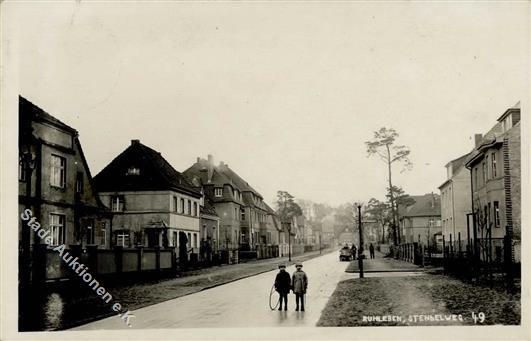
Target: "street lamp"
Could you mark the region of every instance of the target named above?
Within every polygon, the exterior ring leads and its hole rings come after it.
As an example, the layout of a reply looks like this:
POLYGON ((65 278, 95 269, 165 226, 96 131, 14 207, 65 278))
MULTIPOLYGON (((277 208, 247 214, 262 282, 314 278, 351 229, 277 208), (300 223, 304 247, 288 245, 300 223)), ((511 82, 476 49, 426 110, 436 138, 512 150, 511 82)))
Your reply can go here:
POLYGON ((361 211, 361 204, 357 204, 358 212, 358 216, 359 236, 359 242, 358 257, 359 277, 362 278, 364 277, 363 266, 363 261, 362 257, 363 253, 363 234, 362 230, 361 211))

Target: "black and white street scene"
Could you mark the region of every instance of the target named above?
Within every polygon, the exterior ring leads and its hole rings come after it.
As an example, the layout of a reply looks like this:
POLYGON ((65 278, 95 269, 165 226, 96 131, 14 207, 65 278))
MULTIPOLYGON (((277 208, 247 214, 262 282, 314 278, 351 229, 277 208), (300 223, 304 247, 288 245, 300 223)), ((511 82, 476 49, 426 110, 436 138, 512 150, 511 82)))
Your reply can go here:
POLYGON ((381 326, 389 339, 400 333, 427 327, 446 327, 440 337, 450 338, 474 327, 471 338, 489 335, 492 326, 505 326, 525 339, 526 245, 528 170, 529 2, 141 2, 20 2, 2 2, 3 87, 11 87, 2 96, 3 144, 4 173, 2 191, 3 218, 9 216, 13 224, 2 223, 4 262, 11 262, 11 286, 3 285, 2 297, 11 297, 9 332, 3 338, 73 333, 79 341, 104 330, 108 338, 133 339, 150 330, 167 332, 161 339, 183 338, 182 330, 194 332, 232 328, 243 336, 254 328, 274 328, 271 339, 298 339, 306 329, 323 338, 357 338, 381 326), (18 153, 18 180, 15 176, 15 149, 18 153))

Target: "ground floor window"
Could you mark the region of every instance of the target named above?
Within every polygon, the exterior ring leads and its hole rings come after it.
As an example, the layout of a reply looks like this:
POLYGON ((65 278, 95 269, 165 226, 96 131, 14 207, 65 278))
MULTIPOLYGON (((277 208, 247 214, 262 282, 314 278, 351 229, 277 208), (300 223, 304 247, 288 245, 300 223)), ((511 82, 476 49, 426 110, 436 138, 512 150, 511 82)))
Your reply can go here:
POLYGON ((118 232, 117 235, 117 240, 116 244, 117 246, 128 247, 130 243, 130 236, 128 232, 118 232))
POLYGON ((197 233, 194 233, 193 236, 193 247, 197 248, 198 246, 198 238, 197 233))
POLYGON ((95 242, 95 236, 94 219, 89 219, 91 220, 87 221, 87 228, 86 232, 87 236, 87 244, 94 244, 95 242))
POLYGON ((107 247, 107 242, 106 244, 107 238, 107 233, 106 226, 106 222, 102 222, 101 225, 101 240, 100 244, 105 248, 107 247))
POLYGON ((64 244, 65 240, 65 215, 61 214, 50 214, 50 232, 52 239, 52 246, 64 244))

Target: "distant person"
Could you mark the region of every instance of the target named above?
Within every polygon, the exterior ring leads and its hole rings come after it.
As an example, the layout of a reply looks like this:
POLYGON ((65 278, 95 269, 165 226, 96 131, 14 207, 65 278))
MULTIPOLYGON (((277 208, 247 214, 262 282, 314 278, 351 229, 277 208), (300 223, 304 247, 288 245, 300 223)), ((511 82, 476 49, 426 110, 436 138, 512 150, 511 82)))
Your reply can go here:
POLYGON ((288 297, 291 287, 291 278, 288 272, 285 272, 286 266, 282 264, 279 267, 279 271, 276 276, 274 285, 275 289, 280 295, 280 301, 279 299, 280 304, 278 310, 281 311, 282 309, 282 304, 284 301, 284 310, 287 311, 288 297))
POLYGON ((295 311, 299 311, 299 306, 301 311, 305 311, 304 304, 304 296, 306 292, 308 284, 307 274, 302 270, 302 266, 303 267, 301 263, 296 263, 296 270, 292 276, 292 289, 296 296, 296 307, 295 311))
POLYGON ((187 268, 188 260, 188 252, 187 247, 188 239, 185 233, 183 232, 179 232, 179 265, 181 269, 185 269, 187 268))
POLYGON ((356 258, 357 249, 355 245, 353 244, 351 248, 351 252, 352 258, 354 261, 356 258))
POLYGON ((375 258, 375 253, 373 244, 371 243, 369 247, 370 254, 370 258, 373 259, 375 258))

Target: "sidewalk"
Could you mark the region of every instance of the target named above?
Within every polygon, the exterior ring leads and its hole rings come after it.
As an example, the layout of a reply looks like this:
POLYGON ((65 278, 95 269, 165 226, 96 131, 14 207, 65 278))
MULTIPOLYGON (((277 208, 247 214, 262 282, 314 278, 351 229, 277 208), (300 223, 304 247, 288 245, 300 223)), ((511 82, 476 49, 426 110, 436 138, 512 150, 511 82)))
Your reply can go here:
MULTIPOLYGON (((384 258, 384 254, 383 254, 375 250, 375 259, 363 259, 363 266, 364 272, 407 272, 424 271, 424 269, 414 264, 392 258, 384 258)), ((345 272, 354 273, 359 273, 358 260, 355 260, 351 262, 345 272)))
MULTIPOLYGON (((292 262, 287 261, 288 257, 257 260, 239 264, 218 266, 196 270, 188 271, 177 278, 152 281, 147 281, 123 285, 107 286, 108 290, 113 296, 113 300, 130 310, 134 310, 198 292, 248 277, 277 269, 279 263, 290 265, 298 261, 302 262, 320 255, 319 250, 292 257, 292 262)), ((63 300, 66 310, 73 312, 59 317, 59 322, 45 326, 46 330, 62 330, 114 315, 109 306, 105 305, 99 296, 89 293, 80 297, 70 297, 64 294, 63 300)), ((323 255, 333 250, 322 250, 323 255)), ((46 316, 53 321, 57 321, 57 318, 46 316)))

